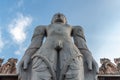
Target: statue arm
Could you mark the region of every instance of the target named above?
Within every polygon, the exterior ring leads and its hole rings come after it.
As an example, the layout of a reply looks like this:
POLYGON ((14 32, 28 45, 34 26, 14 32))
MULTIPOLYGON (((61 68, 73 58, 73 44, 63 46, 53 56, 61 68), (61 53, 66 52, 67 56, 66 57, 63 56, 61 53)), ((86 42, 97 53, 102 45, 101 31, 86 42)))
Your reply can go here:
POLYGON ((83 29, 81 26, 74 26, 72 31, 72 35, 74 40, 74 42, 77 47, 83 55, 84 59, 84 62, 86 62, 89 70, 92 70, 93 66, 95 67, 97 72, 98 72, 98 66, 95 60, 93 59, 92 54, 88 48, 87 46, 85 37, 83 29))
POLYGON ((75 45, 80 49, 78 50, 88 50, 88 48, 86 44, 86 40, 84 35, 83 28, 80 26, 74 26, 72 31, 72 35, 74 40, 75 45))
MULTIPOLYGON (((74 26, 72 32, 72 34, 74 41, 75 44, 80 51, 82 50, 83 51, 84 50, 89 51, 89 54, 92 55, 87 46, 85 37, 83 29, 81 26, 74 26)), ((84 53, 83 54, 84 56, 84 53)))
MULTIPOLYGON (((38 50, 41 47, 43 40, 46 34, 46 27, 45 26, 37 26, 34 31, 34 33, 32 37, 31 42, 28 48, 26 51, 25 54, 27 53, 27 54, 29 54, 31 57, 35 53, 29 52, 30 50, 35 50, 35 51, 38 50), (31 53, 31 54, 30 54, 31 53)), ((33 51, 34 52, 34 51, 33 51)))
POLYGON ((23 64, 23 69, 27 69, 28 65, 28 64, 30 61, 31 56, 41 47, 45 34, 46 35, 45 31, 46 32, 45 26, 39 26, 35 28, 34 33, 32 37, 31 42, 28 48, 25 52, 25 53, 19 64, 20 69, 23 64))

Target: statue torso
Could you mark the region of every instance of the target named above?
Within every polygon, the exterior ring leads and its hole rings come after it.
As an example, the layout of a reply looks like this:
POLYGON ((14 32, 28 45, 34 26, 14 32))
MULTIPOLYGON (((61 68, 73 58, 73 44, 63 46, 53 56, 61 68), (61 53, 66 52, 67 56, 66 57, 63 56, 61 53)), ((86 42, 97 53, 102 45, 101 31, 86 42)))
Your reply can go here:
POLYGON ((64 41, 69 41, 67 40, 72 41, 71 36, 72 27, 68 25, 64 24, 52 24, 48 26, 46 30, 47 34, 47 36, 46 40, 57 41, 59 40, 64 41))
POLYGON ((47 29, 47 33, 48 37, 51 36, 57 36, 55 35, 60 36, 64 36, 68 37, 71 36, 71 31, 72 27, 68 25, 64 24, 53 24, 49 25, 47 29))

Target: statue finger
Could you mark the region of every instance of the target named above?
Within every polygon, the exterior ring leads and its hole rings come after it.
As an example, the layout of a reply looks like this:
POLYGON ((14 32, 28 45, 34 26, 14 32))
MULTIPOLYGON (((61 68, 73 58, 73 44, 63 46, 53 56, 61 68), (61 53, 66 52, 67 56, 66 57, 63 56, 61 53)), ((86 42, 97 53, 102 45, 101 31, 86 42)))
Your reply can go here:
POLYGON ((92 70, 92 61, 90 60, 87 61, 88 67, 89 68, 87 69, 92 70))
POLYGON ((23 61, 20 61, 18 65, 18 69, 21 69, 23 66, 23 61))
POLYGON ((22 72, 21 74, 23 67, 23 61, 21 61, 20 63, 19 61, 18 68, 17 74, 20 76, 18 76, 18 80, 21 80, 21 76, 22 72))
POLYGON ((19 73, 18 80, 21 80, 21 77, 19 73))
POLYGON ((93 61, 93 65, 95 68, 97 75, 99 72, 99 68, 97 63, 94 59, 93 61))
POLYGON ((26 70, 28 66, 28 64, 29 63, 25 62, 24 63, 23 69, 26 70))

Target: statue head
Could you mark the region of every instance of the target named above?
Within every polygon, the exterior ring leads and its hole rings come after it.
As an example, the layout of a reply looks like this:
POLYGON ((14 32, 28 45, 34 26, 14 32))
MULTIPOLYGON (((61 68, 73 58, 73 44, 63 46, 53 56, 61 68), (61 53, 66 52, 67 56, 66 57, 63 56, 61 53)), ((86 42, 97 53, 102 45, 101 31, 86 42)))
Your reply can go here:
POLYGON ((53 17, 51 22, 52 24, 55 23, 59 23, 66 24, 67 22, 66 17, 61 13, 56 13, 53 17))

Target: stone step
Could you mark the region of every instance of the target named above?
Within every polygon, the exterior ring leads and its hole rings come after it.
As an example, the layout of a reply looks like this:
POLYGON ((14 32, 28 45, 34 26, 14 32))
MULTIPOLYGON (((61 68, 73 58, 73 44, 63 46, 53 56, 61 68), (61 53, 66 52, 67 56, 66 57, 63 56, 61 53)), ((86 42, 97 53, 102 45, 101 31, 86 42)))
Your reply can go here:
POLYGON ((0 80, 18 80, 18 75, 16 74, 0 74, 0 80))
MULTIPOLYGON (((98 80, 120 80, 120 75, 98 75, 97 78, 98 76, 98 80)), ((18 80, 18 75, 16 74, 0 74, 0 80, 18 80)))

